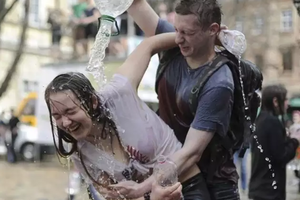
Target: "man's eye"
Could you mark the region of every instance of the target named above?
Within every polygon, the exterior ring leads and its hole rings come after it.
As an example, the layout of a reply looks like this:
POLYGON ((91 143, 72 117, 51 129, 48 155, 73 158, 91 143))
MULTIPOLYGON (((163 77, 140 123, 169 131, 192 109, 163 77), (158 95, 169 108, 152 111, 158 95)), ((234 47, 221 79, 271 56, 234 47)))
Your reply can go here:
POLYGON ((72 115, 76 114, 76 111, 71 111, 66 114, 68 115, 72 115))

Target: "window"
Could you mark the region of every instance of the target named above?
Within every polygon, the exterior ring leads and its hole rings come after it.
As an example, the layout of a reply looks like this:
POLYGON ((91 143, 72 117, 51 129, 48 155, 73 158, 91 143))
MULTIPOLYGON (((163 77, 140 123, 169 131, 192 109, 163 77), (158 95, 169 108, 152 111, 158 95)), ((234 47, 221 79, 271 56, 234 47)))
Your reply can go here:
POLYGON ((36 81, 32 81, 24 80, 23 83, 23 92, 26 94, 30 92, 36 92, 37 90, 37 88, 38 86, 36 81))
POLYGON ((30 24, 36 26, 38 26, 40 22, 40 18, 39 13, 40 2, 39 1, 41 0, 31 0, 30 3, 30 7, 29 14, 30 24))
POLYGON ((292 48, 289 48, 282 51, 282 58, 283 64, 282 62, 283 68, 283 70, 288 71, 292 70, 293 66, 293 53, 292 48))
POLYGON ((68 0, 68 5, 70 6, 74 5, 78 3, 78 0, 68 0))
POLYGON ((290 8, 289 10, 285 10, 281 12, 281 31, 285 32, 289 32, 292 31, 293 25, 293 16, 292 11, 290 8))

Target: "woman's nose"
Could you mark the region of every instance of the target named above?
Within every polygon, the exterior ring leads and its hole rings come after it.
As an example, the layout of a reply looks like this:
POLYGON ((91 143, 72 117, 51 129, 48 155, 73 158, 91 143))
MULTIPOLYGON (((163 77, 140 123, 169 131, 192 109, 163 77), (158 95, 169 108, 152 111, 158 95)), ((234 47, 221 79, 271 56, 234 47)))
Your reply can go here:
POLYGON ((68 128, 70 126, 71 122, 71 121, 68 117, 64 116, 62 116, 62 124, 64 128, 68 128))

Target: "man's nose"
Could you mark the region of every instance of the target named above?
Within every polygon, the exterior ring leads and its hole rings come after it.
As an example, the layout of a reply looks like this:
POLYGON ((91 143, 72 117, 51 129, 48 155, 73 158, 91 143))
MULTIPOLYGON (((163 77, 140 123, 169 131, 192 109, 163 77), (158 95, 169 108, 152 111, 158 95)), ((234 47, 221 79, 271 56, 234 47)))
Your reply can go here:
POLYGON ((175 40, 176 44, 180 44, 184 42, 184 39, 180 33, 176 33, 176 35, 175 40))
POLYGON ((64 128, 68 128, 70 126, 71 122, 71 121, 68 117, 64 116, 62 116, 62 124, 64 128))

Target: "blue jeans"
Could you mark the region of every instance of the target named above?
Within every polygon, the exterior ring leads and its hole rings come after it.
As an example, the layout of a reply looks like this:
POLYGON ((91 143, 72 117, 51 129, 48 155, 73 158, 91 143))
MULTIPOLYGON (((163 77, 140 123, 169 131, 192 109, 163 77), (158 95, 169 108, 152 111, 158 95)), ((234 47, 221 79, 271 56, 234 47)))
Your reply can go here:
POLYGON ((234 157, 234 162, 237 167, 239 162, 241 167, 240 171, 240 175, 241 185, 242 190, 246 190, 247 188, 247 157, 249 153, 249 149, 247 149, 245 153, 243 158, 239 158, 239 151, 235 152, 234 157))

